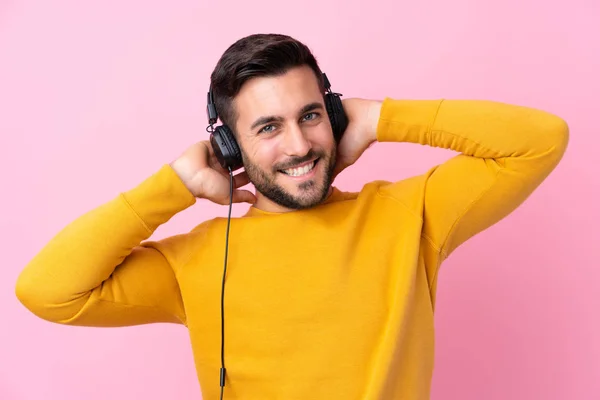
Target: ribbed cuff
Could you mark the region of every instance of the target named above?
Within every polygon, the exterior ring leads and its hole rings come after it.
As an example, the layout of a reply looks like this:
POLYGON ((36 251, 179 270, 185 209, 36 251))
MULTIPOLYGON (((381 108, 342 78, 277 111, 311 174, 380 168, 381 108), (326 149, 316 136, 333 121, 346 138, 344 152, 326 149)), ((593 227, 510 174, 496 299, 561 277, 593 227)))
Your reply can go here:
POLYGON ((196 197, 192 194, 169 164, 165 164, 156 172, 136 187, 124 193, 124 197, 132 208, 144 222, 152 232, 161 225, 165 223, 177 213, 186 209, 196 203, 196 197))
POLYGON ((397 100, 389 98, 385 98, 382 105, 377 131, 377 142, 398 142, 427 143, 426 135, 430 130, 434 123, 437 112, 443 100, 397 100))

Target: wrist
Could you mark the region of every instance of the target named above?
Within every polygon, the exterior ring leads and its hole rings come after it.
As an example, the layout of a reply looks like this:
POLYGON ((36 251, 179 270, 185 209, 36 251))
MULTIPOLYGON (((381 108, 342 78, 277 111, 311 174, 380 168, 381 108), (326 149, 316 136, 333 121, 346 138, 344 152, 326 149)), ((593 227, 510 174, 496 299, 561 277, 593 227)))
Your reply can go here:
POLYGON ((371 100, 368 109, 367 117, 368 127, 367 132, 369 137, 367 138, 369 145, 377 141, 377 133, 381 112, 383 102, 376 100, 371 100))
POLYGON ((169 164, 175 173, 179 178, 186 188, 196 197, 198 197, 198 193, 195 192, 192 187, 191 182, 194 177, 194 173, 190 172, 190 167, 188 166, 185 158, 180 157, 169 164))

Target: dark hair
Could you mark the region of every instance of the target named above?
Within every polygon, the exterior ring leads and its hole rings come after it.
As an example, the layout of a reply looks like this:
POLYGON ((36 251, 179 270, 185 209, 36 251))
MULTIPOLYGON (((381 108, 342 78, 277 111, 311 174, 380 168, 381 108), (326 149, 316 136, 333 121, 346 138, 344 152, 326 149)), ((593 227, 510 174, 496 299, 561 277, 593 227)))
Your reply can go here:
POLYGON ((252 78, 270 76, 276 76, 284 74, 291 68, 306 65, 313 70, 317 79, 321 92, 325 92, 322 74, 315 57, 306 45, 289 36, 281 34, 254 34, 240 39, 233 44, 223 53, 211 75, 211 87, 216 108, 222 123, 227 125, 234 131, 237 115, 233 105, 233 100, 245 82, 252 78))

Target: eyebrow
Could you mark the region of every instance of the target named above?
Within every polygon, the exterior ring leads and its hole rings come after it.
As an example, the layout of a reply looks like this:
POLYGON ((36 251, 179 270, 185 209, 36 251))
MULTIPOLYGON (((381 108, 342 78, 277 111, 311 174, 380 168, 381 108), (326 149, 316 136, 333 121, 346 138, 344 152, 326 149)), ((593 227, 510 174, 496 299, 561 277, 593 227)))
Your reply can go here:
MULTIPOLYGON (((270 123, 275 122, 280 122, 284 120, 284 117, 279 116, 270 115, 272 116, 264 116, 259 118, 251 125, 250 130, 254 130, 256 128, 261 125, 270 123)), ((306 105, 299 111, 299 115, 305 114, 305 113, 319 109, 323 110, 323 105, 318 102, 314 102, 306 105)))

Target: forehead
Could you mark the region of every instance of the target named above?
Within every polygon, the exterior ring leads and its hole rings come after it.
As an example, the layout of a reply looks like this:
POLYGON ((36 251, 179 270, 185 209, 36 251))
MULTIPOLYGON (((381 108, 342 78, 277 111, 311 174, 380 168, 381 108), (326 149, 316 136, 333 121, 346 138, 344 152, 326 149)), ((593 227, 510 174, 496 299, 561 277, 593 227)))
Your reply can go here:
POLYGON ((298 110, 310 102, 322 102, 324 96, 320 91, 316 75, 307 65, 286 71, 285 75, 253 78, 245 83, 234 100, 235 109, 238 115, 237 128, 246 131, 254 120, 263 116, 297 117, 298 110))

